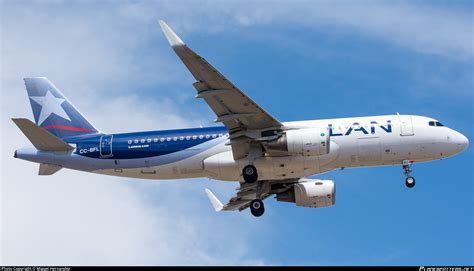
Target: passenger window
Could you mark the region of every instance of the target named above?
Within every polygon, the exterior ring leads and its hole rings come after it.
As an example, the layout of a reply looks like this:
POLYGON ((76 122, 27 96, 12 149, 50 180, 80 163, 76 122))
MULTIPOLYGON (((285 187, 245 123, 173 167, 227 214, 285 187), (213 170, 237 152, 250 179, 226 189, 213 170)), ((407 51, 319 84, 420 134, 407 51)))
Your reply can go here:
POLYGON ((196 140, 197 138, 196 134, 195 136, 194 134, 192 137, 193 140, 196 140))
POLYGON ((182 136, 181 135, 179 139, 181 140, 184 140, 184 137, 182 136))
POLYGON ((177 141, 178 137, 173 137, 173 141, 177 141))
POLYGON ((443 127, 444 125, 439 122, 436 122, 436 126, 443 127))
POLYGON ((145 143, 145 139, 141 139, 140 141, 141 143, 145 143))
POLYGON ((203 135, 199 135, 199 139, 203 139, 205 137, 203 135))
POLYGON ((158 138, 154 138, 153 140, 155 143, 158 142, 158 138))
POLYGON ((139 142, 138 139, 135 139, 134 142, 136 144, 139 142))
POLYGON ((435 126, 435 122, 433 121, 429 121, 429 126, 435 126))
POLYGON ((167 137, 166 141, 167 139, 167 141, 171 141, 171 137, 167 137))
POLYGON ((164 142, 165 140, 166 139, 162 137, 161 139, 160 137, 160 142, 164 142))
POLYGON ((186 140, 190 140, 191 137, 190 136, 186 136, 186 140))
POLYGON ((147 141, 147 143, 151 143, 152 139, 148 138, 147 141))

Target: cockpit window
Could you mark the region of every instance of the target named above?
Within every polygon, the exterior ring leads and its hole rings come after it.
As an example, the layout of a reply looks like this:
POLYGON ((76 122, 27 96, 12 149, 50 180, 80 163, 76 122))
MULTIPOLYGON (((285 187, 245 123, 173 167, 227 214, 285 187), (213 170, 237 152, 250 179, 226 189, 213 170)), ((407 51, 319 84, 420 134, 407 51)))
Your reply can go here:
POLYGON ((441 123, 437 121, 429 121, 429 126, 443 127, 444 125, 441 123))

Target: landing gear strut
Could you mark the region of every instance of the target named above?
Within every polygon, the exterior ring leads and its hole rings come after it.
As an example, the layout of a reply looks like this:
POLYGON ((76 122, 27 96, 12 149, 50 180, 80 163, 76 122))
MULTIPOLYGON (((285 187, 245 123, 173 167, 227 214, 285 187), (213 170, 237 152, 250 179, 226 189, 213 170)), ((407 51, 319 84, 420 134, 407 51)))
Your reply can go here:
POLYGON ((261 200, 262 196, 262 193, 264 189, 263 186, 264 186, 263 182, 258 182, 256 185, 256 199, 252 200, 250 204, 250 208, 252 215, 256 216, 254 217, 259 217, 263 215, 265 210, 263 201, 261 200))
POLYGON ((402 165, 404 174, 405 174, 406 178, 405 183, 408 188, 413 188, 415 185, 415 178, 411 176, 410 172, 411 173, 412 172, 410 168, 411 162, 407 161, 403 161, 402 165))
POLYGON ((252 165, 248 165, 243 168, 242 173, 244 179, 246 183, 254 183, 258 178, 257 169, 252 165))

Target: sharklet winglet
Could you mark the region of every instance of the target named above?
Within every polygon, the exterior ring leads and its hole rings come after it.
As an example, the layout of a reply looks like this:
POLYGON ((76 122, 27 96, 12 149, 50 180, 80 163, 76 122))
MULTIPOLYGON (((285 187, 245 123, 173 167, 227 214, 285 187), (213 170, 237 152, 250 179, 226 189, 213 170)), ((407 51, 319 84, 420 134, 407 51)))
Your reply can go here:
POLYGON ((159 21, 160 26, 166 37, 169 43, 172 47, 181 46, 185 45, 185 44, 176 34, 164 21, 160 20, 159 21))
POLYGON ((222 211, 223 207, 223 205, 219 199, 208 189, 206 187, 205 191, 212 205, 216 212, 222 211))

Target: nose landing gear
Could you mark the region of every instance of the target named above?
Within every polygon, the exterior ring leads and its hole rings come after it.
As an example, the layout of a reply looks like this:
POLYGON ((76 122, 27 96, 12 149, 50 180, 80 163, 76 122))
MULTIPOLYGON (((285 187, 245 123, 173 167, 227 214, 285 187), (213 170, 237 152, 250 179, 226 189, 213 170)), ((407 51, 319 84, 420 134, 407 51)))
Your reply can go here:
POLYGON ((403 172, 405 175, 406 176, 405 183, 408 188, 413 188, 415 185, 415 178, 411 176, 412 169, 411 171, 410 166, 413 163, 410 161, 404 161, 402 162, 403 172))
POLYGON ((410 188, 414 187, 415 183, 415 179, 412 177, 410 176, 406 178, 405 183, 408 188, 410 188))

